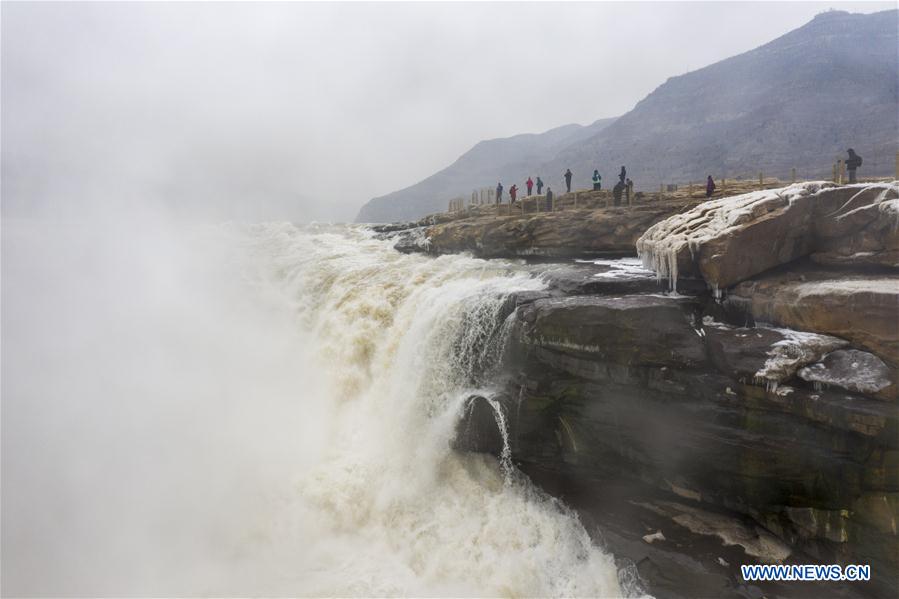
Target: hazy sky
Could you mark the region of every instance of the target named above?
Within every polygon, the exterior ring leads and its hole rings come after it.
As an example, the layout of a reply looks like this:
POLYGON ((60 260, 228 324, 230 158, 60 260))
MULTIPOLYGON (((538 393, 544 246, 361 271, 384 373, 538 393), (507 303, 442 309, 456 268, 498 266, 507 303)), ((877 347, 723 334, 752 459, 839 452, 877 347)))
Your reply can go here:
POLYGON ((139 3, 31 4, 2 2, 2 163, 4 213, 127 208, 139 202, 161 203, 181 214, 240 219, 351 220, 365 200, 413 184, 449 164, 478 141, 622 114, 668 78, 760 46, 830 8, 867 12, 893 8, 895 3, 463 3, 441 4, 359 3, 187 4, 139 3))

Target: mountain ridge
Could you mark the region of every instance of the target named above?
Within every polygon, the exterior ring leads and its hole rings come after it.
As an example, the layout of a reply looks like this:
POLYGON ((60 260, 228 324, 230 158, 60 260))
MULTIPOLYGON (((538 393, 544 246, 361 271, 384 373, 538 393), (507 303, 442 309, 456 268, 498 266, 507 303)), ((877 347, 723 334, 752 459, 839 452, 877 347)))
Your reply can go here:
POLYGON ((553 144, 536 138, 573 126, 555 128, 529 139, 528 134, 478 143, 450 166, 414 185, 369 201, 360 211, 356 222, 378 222, 414 219, 446 208, 447 200, 501 180, 506 188, 538 173, 548 185, 561 187, 561 174, 568 167, 574 172, 574 188, 588 188, 594 167, 610 182, 623 164, 639 189, 655 189, 660 183, 704 180, 709 173, 717 177, 756 176, 760 170, 767 176, 788 177, 793 167, 801 178, 827 178, 832 161, 852 146, 866 159, 860 173, 870 175, 892 173, 894 154, 899 146, 899 9, 867 14, 832 11, 819 14, 808 23, 754 49, 667 79, 624 115, 577 129, 553 144), (493 162, 478 161, 478 147, 493 142, 503 142, 486 146, 493 162), (525 150, 516 146, 530 139, 534 146, 525 150))

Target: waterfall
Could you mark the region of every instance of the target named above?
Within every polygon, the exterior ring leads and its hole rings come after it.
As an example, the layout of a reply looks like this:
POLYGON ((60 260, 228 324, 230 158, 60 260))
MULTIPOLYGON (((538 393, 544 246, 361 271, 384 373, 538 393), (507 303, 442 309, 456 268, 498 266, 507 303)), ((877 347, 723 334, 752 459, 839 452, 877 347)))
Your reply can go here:
POLYGON ((619 595, 615 563, 593 544, 573 513, 532 487, 523 477, 514 477, 505 415, 490 386, 490 371, 499 358, 506 326, 502 311, 509 293, 542 289, 543 283, 507 262, 479 260, 464 256, 429 257, 399 254, 361 228, 306 228, 281 225, 255 227, 249 232, 257 269, 253 278, 261 289, 277 290, 295 310, 298 326, 320 350, 317 364, 334 384, 337 404, 330 455, 298 484, 299 496, 331 526, 353 540, 354 563, 367 565, 361 570, 338 568, 332 559, 313 559, 315 576, 305 580, 313 594, 434 593, 460 595, 619 595), (504 441, 501 459, 458 453, 449 448, 467 398, 475 394, 488 398, 504 441))
POLYGON ((614 596, 623 593, 613 558, 594 545, 574 513, 529 483, 512 465, 505 419, 510 406, 493 405, 505 447, 501 459, 451 449, 468 396, 497 397, 495 372, 508 328, 509 294, 542 289, 544 284, 513 262, 401 254, 362 227, 277 224, 181 227, 144 221, 139 224, 4 222, 4 344, 3 396, 4 512, 4 589, 9 595, 306 596, 614 596))

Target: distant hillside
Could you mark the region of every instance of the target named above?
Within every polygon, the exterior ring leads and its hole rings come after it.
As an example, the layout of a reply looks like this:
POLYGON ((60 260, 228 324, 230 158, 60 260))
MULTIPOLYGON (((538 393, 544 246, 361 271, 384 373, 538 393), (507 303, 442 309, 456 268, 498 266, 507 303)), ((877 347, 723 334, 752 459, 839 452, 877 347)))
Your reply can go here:
POLYGON ((578 143, 597 134, 615 120, 609 118, 599 120, 588 126, 573 124, 555 128, 540 134, 524 134, 479 142, 448 167, 416 184, 396 192, 372 199, 359 212, 356 222, 380 222, 412 220, 434 212, 445 210, 449 199, 462 195, 467 198, 472 190, 484 187, 494 187, 498 181, 517 181, 521 187, 528 175, 537 176, 538 166, 557 154, 560 150, 574 143, 578 143))
POLYGON ((899 11, 893 10, 867 15, 832 12, 823 13, 805 25, 761 47, 665 82, 607 129, 560 152, 545 168, 550 172, 569 166, 584 187, 595 164, 611 175, 624 163, 638 188, 653 189, 663 182, 699 181, 709 174, 720 176, 751 175, 761 170, 767 175, 786 177, 794 166, 801 177, 829 176, 832 159, 845 156, 847 147, 852 147, 866 159, 860 172, 867 175, 892 174, 899 138, 899 11))
POLYGON ((558 185, 558 174, 571 167, 576 187, 587 188, 593 169, 597 167, 610 184, 623 163, 638 189, 653 189, 663 182, 699 181, 709 174, 731 177, 758 173, 785 178, 795 166, 799 177, 827 177, 833 159, 852 146, 865 160, 860 173, 867 176, 892 174, 899 136, 899 9, 866 15, 835 11, 822 13, 807 24, 759 48, 666 81, 623 116, 565 133, 573 125, 553 130, 539 136, 522 136, 480 143, 450 167, 412 187, 370 201, 359 213, 359 222, 406 220, 444 209, 449 198, 470 193, 471 189, 502 180, 507 187, 535 172, 548 174, 547 183, 558 185), (544 135, 556 140, 552 143, 542 143, 544 135))

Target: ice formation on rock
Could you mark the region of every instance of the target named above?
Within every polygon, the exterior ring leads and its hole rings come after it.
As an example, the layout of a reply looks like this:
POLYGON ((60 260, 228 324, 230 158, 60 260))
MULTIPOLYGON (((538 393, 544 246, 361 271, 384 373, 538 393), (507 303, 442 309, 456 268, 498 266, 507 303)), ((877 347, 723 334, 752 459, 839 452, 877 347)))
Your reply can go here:
POLYGON ((821 361, 802 368, 798 371, 798 377, 813 383, 816 389, 826 386, 838 386, 850 391, 872 394, 881 391, 892 384, 887 365, 879 358, 873 354, 855 349, 842 349, 827 354, 821 361))
POLYGON ((802 367, 820 360, 825 354, 848 345, 847 341, 832 336, 772 327, 766 327, 784 335, 784 339, 774 344, 768 353, 769 357, 763 367, 753 377, 759 383, 764 382, 770 391, 776 391, 778 383, 788 380, 802 367))
MULTIPOLYGON (((679 257, 685 250, 689 250, 692 259, 702 244, 740 227, 777 208, 791 204, 800 198, 809 196, 833 185, 821 182, 809 182, 791 185, 780 189, 762 190, 705 202, 688 211, 673 216, 650 227, 636 242, 637 252, 645 267, 654 271, 660 279, 667 278, 672 288, 676 289, 679 257)), ((715 281, 709 281, 710 285, 718 286, 715 281)))

